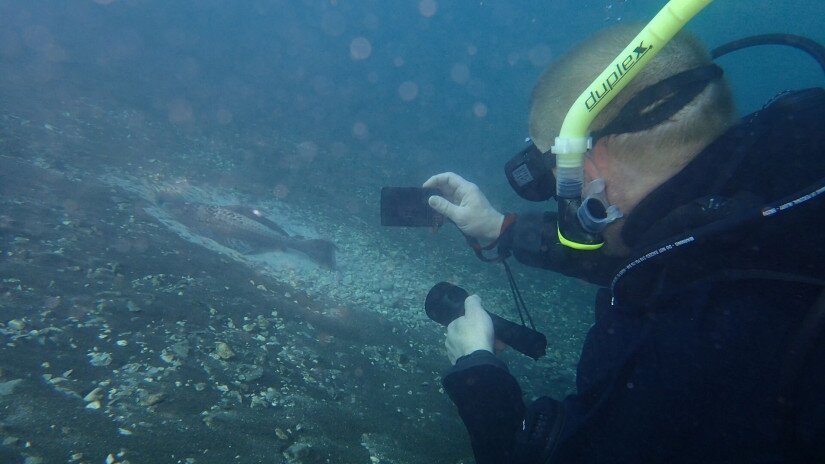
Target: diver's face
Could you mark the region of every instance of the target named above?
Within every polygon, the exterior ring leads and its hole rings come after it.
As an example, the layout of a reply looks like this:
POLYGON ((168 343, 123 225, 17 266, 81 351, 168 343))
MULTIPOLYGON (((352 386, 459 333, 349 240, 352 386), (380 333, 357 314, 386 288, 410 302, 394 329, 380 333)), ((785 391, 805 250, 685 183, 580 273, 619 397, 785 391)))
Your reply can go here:
POLYGON ((613 204, 613 199, 610 198, 610 187, 611 181, 615 181, 610 174, 611 171, 609 163, 610 159, 606 152, 605 146, 598 142, 596 146, 586 152, 583 161, 584 179, 585 185, 599 178, 604 179, 606 183, 606 192, 608 196, 608 200, 613 204))
POLYGON ((597 166, 593 160, 593 150, 588 150, 585 154, 583 163, 584 169, 584 180, 585 184, 586 184, 599 177, 599 171, 597 166))

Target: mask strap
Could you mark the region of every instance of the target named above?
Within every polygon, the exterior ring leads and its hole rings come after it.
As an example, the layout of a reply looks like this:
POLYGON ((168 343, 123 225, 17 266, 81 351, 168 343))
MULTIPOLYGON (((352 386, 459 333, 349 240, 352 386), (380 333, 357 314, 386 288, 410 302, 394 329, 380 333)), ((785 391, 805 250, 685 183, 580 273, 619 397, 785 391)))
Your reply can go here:
POLYGON ((679 73, 662 80, 642 90, 627 102, 609 124, 600 130, 591 132, 591 137, 595 140, 610 135, 638 132, 649 129, 665 122, 682 109, 704 90, 709 83, 723 75, 723 70, 715 64, 709 64, 679 73))

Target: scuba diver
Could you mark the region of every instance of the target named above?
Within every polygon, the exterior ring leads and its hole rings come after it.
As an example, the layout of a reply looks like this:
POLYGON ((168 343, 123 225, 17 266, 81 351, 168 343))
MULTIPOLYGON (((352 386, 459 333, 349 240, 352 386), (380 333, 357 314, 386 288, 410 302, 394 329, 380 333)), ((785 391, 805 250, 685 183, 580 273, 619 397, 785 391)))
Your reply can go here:
POLYGON ((437 174, 423 184, 442 193, 429 198, 429 206, 454 222, 483 261, 501 261, 512 255, 523 264, 552 270, 598 284, 594 323, 585 340, 578 367, 576 392, 560 400, 544 397, 525 405, 517 382, 494 352, 495 336, 490 319, 476 295, 465 299, 463 315, 448 325, 446 347, 452 365, 442 382, 465 424, 477 463, 825 462, 825 231, 825 88, 813 88, 780 94, 758 111, 737 121, 730 90, 713 58, 749 46, 767 44, 788 45, 810 53, 825 70, 825 49, 808 39, 786 35, 759 36, 732 43, 708 53, 694 37, 676 27, 662 45, 644 38, 645 29, 623 25, 605 30, 582 43, 546 69, 533 90, 530 113, 530 144, 505 165, 507 177, 516 192, 530 201, 558 200, 558 211, 504 215, 494 209, 477 186, 452 173, 437 174), (594 81, 583 93, 582 83, 594 81))

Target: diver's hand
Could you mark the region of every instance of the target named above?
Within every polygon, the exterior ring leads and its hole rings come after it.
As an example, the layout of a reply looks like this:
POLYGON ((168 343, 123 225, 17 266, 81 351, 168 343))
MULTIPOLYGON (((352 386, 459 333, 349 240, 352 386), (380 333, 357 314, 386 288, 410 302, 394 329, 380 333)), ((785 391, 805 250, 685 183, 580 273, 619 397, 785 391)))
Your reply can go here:
POLYGON ((479 240, 486 244, 494 241, 499 237, 504 216, 492 207, 485 196, 476 185, 464 179, 455 173, 448 172, 435 175, 429 179, 422 186, 426 188, 437 188, 444 196, 431 196, 428 200, 429 205, 437 212, 445 216, 454 222, 464 234, 479 240))
POLYGON ((494 352, 494 331, 492 321, 488 313, 482 308, 480 297, 476 295, 471 295, 464 300, 464 315, 453 320, 447 327, 447 337, 445 343, 449 360, 454 365, 459 358, 479 350, 494 352))

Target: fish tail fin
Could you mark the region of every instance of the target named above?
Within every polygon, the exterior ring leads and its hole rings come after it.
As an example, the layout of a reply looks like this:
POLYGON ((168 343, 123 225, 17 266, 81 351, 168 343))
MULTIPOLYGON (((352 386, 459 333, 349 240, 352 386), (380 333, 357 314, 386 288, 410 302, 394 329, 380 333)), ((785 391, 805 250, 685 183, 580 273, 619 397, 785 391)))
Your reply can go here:
POLYGON ((336 266, 335 252, 338 248, 333 243, 327 240, 319 239, 310 239, 301 241, 293 247, 302 252, 315 262, 323 266, 334 270, 336 266))

